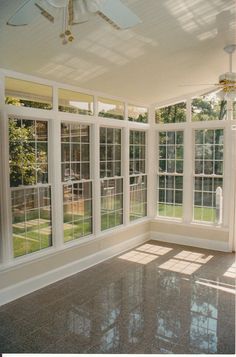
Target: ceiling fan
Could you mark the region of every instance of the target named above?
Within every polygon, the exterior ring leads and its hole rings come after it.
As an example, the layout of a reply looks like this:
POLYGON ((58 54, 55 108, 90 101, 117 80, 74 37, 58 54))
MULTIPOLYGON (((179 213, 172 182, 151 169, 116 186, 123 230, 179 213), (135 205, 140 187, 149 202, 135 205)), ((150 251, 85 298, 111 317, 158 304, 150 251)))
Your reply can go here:
POLYGON ((236 44, 232 44, 224 47, 224 51, 229 55, 229 71, 225 73, 220 75, 218 83, 206 84, 198 84, 198 86, 204 85, 204 86, 209 85, 213 85, 217 88, 214 91, 219 99, 225 100, 229 99, 230 100, 235 100, 236 98, 236 74, 233 70, 232 64, 233 54, 235 52, 236 48, 236 44))
POLYGON ((7 20, 7 25, 14 26, 24 26, 32 22, 39 12, 48 20, 53 23, 55 18, 58 14, 58 11, 63 13, 63 32, 59 35, 63 39, 62 43, 72 42, 74 38, 71 33, 70 27, 73 25, 80 24, 89 20, 91 15, 96 14, 106 21, 116 29, 127 29, 132 27, 141 22, 138 16, 135 14, 119 0, 28 0, 7 20))

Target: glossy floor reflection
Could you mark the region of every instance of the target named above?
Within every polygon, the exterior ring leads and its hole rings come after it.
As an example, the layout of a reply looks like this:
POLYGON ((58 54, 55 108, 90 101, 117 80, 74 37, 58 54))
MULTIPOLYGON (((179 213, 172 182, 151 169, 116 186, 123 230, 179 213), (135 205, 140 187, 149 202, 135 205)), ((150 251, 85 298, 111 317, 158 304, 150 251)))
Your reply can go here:
POLYGON ((186 353, 234 353, 235 325, 235 258, 233 254, 210 251, 176 245, 151 241, 136 248, 91 268, 8 304, 0 308, 0 352, 31 353, 134 353, 186 353))

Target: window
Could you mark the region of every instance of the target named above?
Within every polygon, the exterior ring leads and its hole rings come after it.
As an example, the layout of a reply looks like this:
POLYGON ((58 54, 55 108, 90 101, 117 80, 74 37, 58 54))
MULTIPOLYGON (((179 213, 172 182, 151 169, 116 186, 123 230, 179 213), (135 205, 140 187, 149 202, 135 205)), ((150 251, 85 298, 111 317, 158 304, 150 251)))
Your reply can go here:
POLYGON ((45 121, 38 121, 19 119, 9 119, 9 147, 10 169, 11 202, 12 204, 12 222, 13 240, 14 256, 16 257, 46 248, 52 245, 51 218, 51 189, 48 183, 48 123, 45 121))
POLYGON ((90 146, 89 125, 82 125, 75 123, 65 124, 67 123, 61 123, 61 148, 62 178, 63 182, 73 180, 90 179, 90 146))
POLYGON ((108 128, 100 127, 100 167, 101 189, 101 229, 104 230, 114 227, 123 223, 123 179, 121 176, 121 129, 108 128))
POLYGON ((210 129, 204 130, 195 130, 195 159, 194 192, 194 220, 220 223, 222 212, 222 207, 220 204, 216 206, 216 189, 218 188, 218 193, 220 196, 223 185, 223 167, 224 137, 223 129, 218 129, 214 130, 210 129))
POLYGON ((192 121, 199 121, 220 120, 225 120, 227 115, 227 101, 225 100, 221 100, 217 97, 215 93, 211 93, 211 94, 206 95, 196 98, 192 100, 192 121))
POLYGON ((185 122, 186 120, 186 102, 182 102, 175 104, 156 109, 155 114, 155 119, 156 123, 162 124, 171 123, 176 123, 185 122))
POLYGON ((101 98, 100 96, 98 99, 98 115, 101 117, 105 117, 123 120, 124 118, 124 103, 116 100, 101 98))
POLYGON ((107 177, 121 176, 121 129, 105 128, 100 128, 100 178, 107 177))
POLYGON ((90 126, 73 123, 61 123, 61 150, 63 198, 64 224, 64 241, 66 242, 88 235, 92 233, 92 183, 90 179, 90 126))
POLYGON ((147 123, 148 121, 148 112, 147 108, 143 107, 136 106, 128 104, 128 119, 129 121, 133 121, 143 123, 147 123))
POLYGON ((158 180, 158 215, 163 216, 181 218, 182 216, 183 190, 183 165, 184 153, 183 138, 184 136, 183 131, 163 131, 159 133, 159 157, 158 180))
POLYGON ((5 77, 5 103, 11 105, 29 107, 41 109, 52 109, 52 87, 50 86, 40 84, 8 77, 5 77))
POLYGON ((232 104, 233 108, 232 111, 233 109, 233 115, 232 116, 233 120, 236 120, 236 102, 235 100, 232 104))
POLYGON ((72 113, 86 115, 93 115, 93 109, 94 97, 91 95, 86 94, 73 91, 64 89, 59 89, 58 92, 58 102, 59 104, 58 109, 59 111, 72 113))
POLYGON ((146 148, 146 133, 142 131, 136 131, 130 130, 130 145, 129 149, 130 167, 129 171, 130 177, 130 221, 146 216, 147 212, 147 180, 145 164, 146 148))

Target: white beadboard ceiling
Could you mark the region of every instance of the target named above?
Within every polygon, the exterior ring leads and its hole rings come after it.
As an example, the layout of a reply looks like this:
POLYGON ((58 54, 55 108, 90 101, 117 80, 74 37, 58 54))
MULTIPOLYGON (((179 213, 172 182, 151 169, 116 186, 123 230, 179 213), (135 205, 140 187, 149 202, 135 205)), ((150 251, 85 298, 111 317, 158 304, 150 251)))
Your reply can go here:
MULTIPOLYGON (((75 39, 73 43, 63 46, 59 37, 62 25, 62 17, 59 9, 54 25, 38 14, 27 27, 12 27, 5 25, 8 19, 25 0, 0 0, 0 67, 78 86, 83 88, 106 93, 113 96, 123 97, 140 104, 149 104, 198 90, 203 87, 183 87, 182 84, 214 83, 218 81, 218 76, 228 70, 228 58, 222 49, 226 44, 236 43, 236 0, 121 0, 140 17, 142 23, 131 29, 122 31, 116 30, 98 16, 94 14, 87 23, 73 26, 72 29, 75 39)), ((236 72, 236 54, 233 68, 236 72)))

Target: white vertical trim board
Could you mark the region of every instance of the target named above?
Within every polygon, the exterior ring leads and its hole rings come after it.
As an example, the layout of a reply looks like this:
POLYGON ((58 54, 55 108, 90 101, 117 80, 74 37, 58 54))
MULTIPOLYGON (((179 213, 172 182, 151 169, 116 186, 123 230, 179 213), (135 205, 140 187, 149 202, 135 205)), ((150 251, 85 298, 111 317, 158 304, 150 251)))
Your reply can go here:
POLYGON ((141 244, 149 240, 149 232, 144 234, 140 235, 121 243, 105 249, 74 262, 67 264, 56 269, 40 275, 34 277, 26 280, 4 289, 0 290, 0 306, 35 291, 46 286, 73 275, 79 272, 95 265, 113 257, 127 250, 135 247, 139 244, 141 244))

